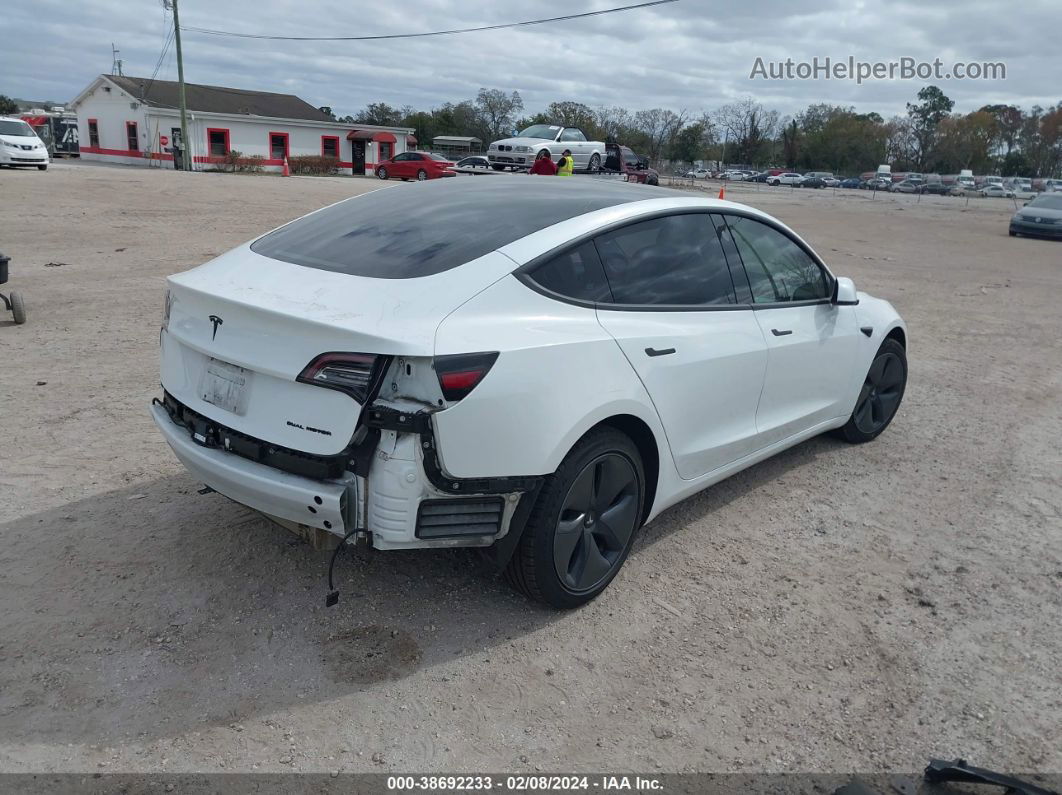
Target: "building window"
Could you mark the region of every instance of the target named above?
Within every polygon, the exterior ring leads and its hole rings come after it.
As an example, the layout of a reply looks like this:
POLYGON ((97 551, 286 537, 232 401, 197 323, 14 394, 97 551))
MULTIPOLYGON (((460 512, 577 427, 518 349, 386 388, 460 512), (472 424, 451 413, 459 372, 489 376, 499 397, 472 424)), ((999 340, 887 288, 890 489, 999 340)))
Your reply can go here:
POLYGON ((339 158, 339 140, 338 136, 322 136, 322 145, 321 152, 323 157, 339 158))
POLYGON ((389 142, 378 142, 379 152, 379 157, 378 162, 382 162, 391 158, 393 154, 393 144, 389 142))
POLYGON ((288 144, 289 136, 287 133, 269 132, 270 146, 270 157, 274 160, 282 160, 289 156, 288 144))
POLYGON ((221 128, 207 128, 208 145, 208 149, 210 157, 223 157, 227 156, 230 150, 229 139, 229 130, 221 128))
POLYGON ((136 122, 130 122, 126 121, 127 149, 134 152, 139 151, 138 134, 138 127, 136 122))
POLYGON ((99 140, 98 125, 98 119, 89 119, 88 123, 89 143, 91 147, 98 148, 100 144, 99 140))

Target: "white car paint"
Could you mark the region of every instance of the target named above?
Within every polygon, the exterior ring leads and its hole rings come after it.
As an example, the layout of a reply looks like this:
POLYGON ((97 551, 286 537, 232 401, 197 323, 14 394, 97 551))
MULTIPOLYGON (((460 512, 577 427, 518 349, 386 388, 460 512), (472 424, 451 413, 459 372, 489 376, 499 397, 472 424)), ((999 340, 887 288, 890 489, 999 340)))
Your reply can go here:
POLYGON ((533 285, 522 269, 603 231, 677 213, 733 214, 769 224, 802 249, 807 244, 777 221, 751 207, 654 188, 579 180, 537 181, 515 193, 502 176, 488 180, 457 180, 461 187, 397 186, 338 203, 168 280, 167 312, 161 333, 162 383, 168 399, 207 419, 203 439, 156 404, 152 416, 189 471, 217 491, 273 517, 341 535, 362 527, 378 549, 489 545, 504 537, 526 489, 519 480, 551 475, 585 434, 603 422, 625 417, 644 425, 659 463, 653 500, 642 513, 646 521, 687 496, 765 457, 848 420, 871 362, 886 336, 906 329, 889 303, 859 293, 857 306, 829 301, 670 310, 564 300, 533 285), (508 196, 519 214, 523 195, 533 205, 548 196, 581 202, 583 194, 614 203, 565 216, 508 240, 463 264, 435 273, 408 278, 332 272, 252 251, 331 218, 353 219, 335 233, 357 253, 359 236, 384 234, 369 223, 361 233, 357 220, 378 202, 395 202, 406 209, 403 231, 431 251, 467 234, 464 224, 440 220, 441 228, 420 230, 408 217, 435 217, 442 207, 498 207, 498 196, 508 196), (362 404, 348 394, 295 380, 315 357, 336 350, 391 356, 369 411, 390 409, 427 422, 428 432, 385 427, 369 452, 367 473, 352 466, 367 420, 362 404), (424 500, 445 500, 488 491, 455 491, 473 479, 496 479, 505 503, 497 533, 457 538, 418 538, 418 512, 424 500), (334 477, 312 477, 251 460, 228 446, 230 431, 307 458, 351 455, 351 467, 334 477), (449 398, 439 385, 440 356, 499 351, 486 376, 462 399, 449 398), (235 378, 241 383, 231 400, 218 396, 235 378))
POLYGON ((0 165, 19 166, 35 166, 41 169, 46 169, 50 161, 46 146, 26 122, 17 118, 0 116, 0 165))
POLYGON ((768 178, 767 183, 774 186, 783 185, 797 185, 804 179, 803 175, 790 172, 786 172, 768 178))
POLYGON ((536 128, 543 128, 550 137, 520 135, 492 142, 488 145, 487 157, 492 166, 500 166, 522 168, 529 167, 540 152, 545 151, 554 162, 560 157, 565 149, 570 149, 576 170, 589 170, 592 158, 596 155, 599 169, 604 162, 606 154, 606 147, 604 142, 589 140, 579 128, 559 125, 534 125, 523 132, 536 128))

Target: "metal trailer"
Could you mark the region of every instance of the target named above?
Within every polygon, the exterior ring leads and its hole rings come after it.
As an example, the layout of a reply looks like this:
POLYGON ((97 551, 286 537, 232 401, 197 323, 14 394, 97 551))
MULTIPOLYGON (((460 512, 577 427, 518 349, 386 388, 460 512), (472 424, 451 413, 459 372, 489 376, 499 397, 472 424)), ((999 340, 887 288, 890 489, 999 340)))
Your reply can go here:
POLYGON ((48 149, 49 157, 53 158, 62 157, 79 157, 78 123, 76 115, 55 111, 25 113, 21 115, 22 120, 29 124, 48 149))

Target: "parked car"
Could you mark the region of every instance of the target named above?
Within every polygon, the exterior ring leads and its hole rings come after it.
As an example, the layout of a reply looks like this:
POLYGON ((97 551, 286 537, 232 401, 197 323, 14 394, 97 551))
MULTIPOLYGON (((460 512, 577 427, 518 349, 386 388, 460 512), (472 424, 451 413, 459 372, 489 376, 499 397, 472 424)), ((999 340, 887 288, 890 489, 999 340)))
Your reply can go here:
POLYGON ((818 178, 822 180, 824 187, 832 187, 831 183, 836 184, 837 180, 835 180, 834 175, 830 172, 825 172, 811 171, 804 174, 805 178, 818 178))
POLYGON ((949 193, 949 187, 941 182, 930 182, 920 186, 920 192, 925 194, 946 195, 949 193))
POLYGON ((892 184, 889 188, 890 191, 900 193, 920 193, 923 187, 921 182, 913 180, 905 180, 892 184))
POLYGON ((486 157, 481 155, 474 155, 465 157, 455 163, 456 168, 470 169, 490 169, 490 163, 486 157))
POLYGON ((0 166, 18 167, 23 166, 35 166, 40 170, 46 170, 50 161, 47 148, 28 123, 18 118, 0 116, 0 166))
POLYGON ((722 179, 732 181, 744 181, 749 174, 750 173, 742 170, 728 170, 722 174, 722 179))
POLYGON ((1009 236, 1025 235, 1047 237, 1062 239, 1062 196, 1052 193, 1045 192, 1030 201, 1012 217, 1009 227, 1009 236))
POLYGON ((803 175, 791 172, 784 172, 773 176, 768 179, 767 183, 774 186, 785 185, 798 185, 803 179, 803 175))
POLYGON ((707 169, 703 168, 697 168, 685 172, 682 176, 686 178, 690 178, 705 179, 709 178, 711 172, 707 169))
POLYGON ((1004 188, 1001 184, 993 183, 989 183, 979 190, 979 194, 983 197, 1008 198, 1015 198, 1015 191, 1004 188))
POLYGON ((860 188, 877 191, 878 190, 888 190, 893 183, 891 179, 887 177, 876 177, 864 181, 860 186, 860 188))
POLYGON ((771 175, 768 171, 764 171, 748 176, 745 181, 760 183, 766 183, 771 175))
POLYGON ((536 123, 519 132, 516 137, 504 139, 490 143, 487 154, 488 159, 495 170, 503 170, 508 167, 529 168, 540 152, 545 151, 555 162, 567 148, 571 151, 575 169, 594 173, 600 170, 605 156, 605 142, 589 141, 579 128, 536 123))
POLYGON ((840 182, 839 187, 849 189, 856 189, 861 187, 862 180, 856 177, 851 178, 846 178, 840 182))
POLYGON ((450 177, 455 176, 455 172, 450 169, 455 164, 441 155, 423 152, 404 152, 380 163, 376 167, 375 173, 379 179, 384 180, 394 177, 404 180, 415 179, 422 181, 442 177, 450 177))
POLYGON ((805 175, 797 184, 798 187, 809 188, 826 188, 826 182, 824 178, 819 176, 811 176, 805 175))
POLYGON ((562 609, 584 604, 605 589, 624 563, 639 528, 665 509, 736 472, 830 429, 854 444, 874 439, 890 424, 903 397, 907 374, 905 325, 890 303, 856 291, 851 279, 835 277, 815 252, 788 227, 757 209, 662 189, 602 180, 529 179, 514 191, 510 180, 470 179, 395 188, 347 199, 287 224, 190 271, 170 276, 160 334, 162 397, 150 408, 154 421, 177 456, 197 479, 230 498, 305 532, 361 537, 377 549, 484 547, 520 591, 562 609), (733 248, 724 252, 720 228, 733 248))
POLYGON ((1043 184, 1044 184, 1044 192, 1062 192, 1062 179, 1046 179, 1043 184))
POLYGON ((628 147, 610 142, 606 147, 606 156, 603 168, 604 173, 622 174, 628 182, 642 183, 652 185, 659 185, 659 175, 657 171, 649 167, 648 158, 641 157, 628 147))

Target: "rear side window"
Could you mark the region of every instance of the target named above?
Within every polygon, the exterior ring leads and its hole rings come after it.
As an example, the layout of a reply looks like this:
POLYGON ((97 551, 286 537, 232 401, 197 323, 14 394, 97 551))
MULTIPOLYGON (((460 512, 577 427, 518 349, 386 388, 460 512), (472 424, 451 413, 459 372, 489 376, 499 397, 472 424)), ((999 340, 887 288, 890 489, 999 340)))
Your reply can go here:
POLYGON ((728 215, 726 221, 731 231, 749 280, 754 303, 774 303, 823 299, 829 297, 829 285, 824 271, 805 250, 780 231, 759 221, 740 216, 728 215))
POLYGON ((533 281, 550 291, 565 297, 593 302, 610 302, 612 298, 597 252, 592 241, 588 241, 557 256, 535 269, 531 277, 533 281))
POLYGON ((596 238, 596 245, 616 305, 660 305, 705 306, 735 303, 733 285, 721 244, 708 213, 687 213, 651 219, 606 233, 596 238))

